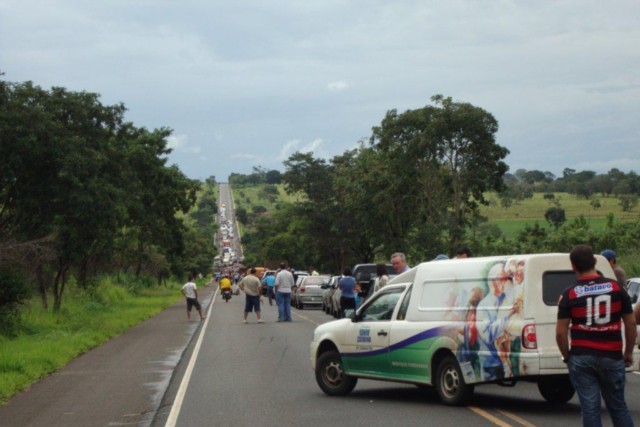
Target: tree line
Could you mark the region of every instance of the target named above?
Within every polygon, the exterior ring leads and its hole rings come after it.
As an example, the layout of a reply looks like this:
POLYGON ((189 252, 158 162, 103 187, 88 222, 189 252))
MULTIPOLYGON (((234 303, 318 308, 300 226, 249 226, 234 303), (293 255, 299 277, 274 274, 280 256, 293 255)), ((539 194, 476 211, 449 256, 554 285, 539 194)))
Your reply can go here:
MULTIPOLYGON (((273 211, 254 208, 252 213, 240 208, 238 219, 248 226, 242 238, 247 263, 255 265, 284 259, 298 266, 314 266, 328 272, 338 272, 357 263, 387 260, 392 252, 405 252, 413 263, 433 259, 438 253, 451 254, 462 245, 470 246, 476 255, 508 253, 565 252, 575 243, 589 243, 595 248, 614 247, 622 254, 640 252, 640 221, 623 224, 610 215, 605 231, 594 231, 583 217, 564 224, 551 214, 547 219, 551 227, 536 223, 525 228, 516 238, 510 239, 480 214, 480 206, 488 204, 484 194, 495 191, 503 197, 522 191, 567 191, 574 194, 584 187, 614 195, 621 187, 620 182, 635 192, 638 182, 636 173, 625 174, 615 169, 603 176, 566 169, 560 179, 548 172, 518 170, 512 175, 503 160, 509 151, 495 142, 498 124, 493 116, 481 108, 437 95, 425 107, 400 113, 395 110, 389 111, 367 140, 361 141, 359 147, 327 160, 315 157, 312 153, 295 153, 285 161, 282 181, 287 192, 304 196, 301 201, 289 204, 278 203, 273 211), (607 181, 610 186, 605 187, 593 185, 607 181)), ((265 182, 266 171, 255 167, 249 183, 248 176, 234 175, 234 188, 265 182)))
POLYGON ((60 311, 65 287, 72 276, 81 288, 88 288, 99 274, 126 274, 135 277, 153 277, 158 283, 172 275, 182 275, 187 271, 207 271, 213 256, 212 227, 216 211, 215 178, 211 177, 204 183, 189 179, 174 165, 167 165, 169 128, 148 130, 125 120, 126 107, 122 104, 104 105, 96 93, 70 91, 59 86, 46 90, 30 82, 16 83, 0 80, 0 273, 0 309, 14 306, 24 295, 26 286, 37 291, 45 308, 50 305, 49 298, 53 298, 53 310, 60 311), (189 212, 199 198, 199 213, 189 212))

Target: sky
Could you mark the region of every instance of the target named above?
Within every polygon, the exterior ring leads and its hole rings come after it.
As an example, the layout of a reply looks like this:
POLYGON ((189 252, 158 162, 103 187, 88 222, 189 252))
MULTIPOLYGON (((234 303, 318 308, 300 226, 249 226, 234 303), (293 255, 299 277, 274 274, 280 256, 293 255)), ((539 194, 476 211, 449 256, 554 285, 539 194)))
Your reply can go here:
POLYGON ((100 94, 103 105, 122 103, 127 107, 126 119, 141 128, 171 127, 169 164, 175 164, 190 178, 203 180, 211 176, 224 183, 231 173, 251 173, 254 167, 284 171, 283 161, 298 150, 328 160, 367 141, 388 110, 402 112, 432 104, 431 97, 438 94, 485 109, 499 121, 496 142, 511 151, 505 160, 512 173, 519 169, 548 171, 560 177, 565 168, 605 173, 613 168, 640 173, 640 0, 556 0, 552 1, 464 0, 230 0, 0 0, 0 69, 4 80, 14 82, 31 81, 45 89, 57 86, 100 94))

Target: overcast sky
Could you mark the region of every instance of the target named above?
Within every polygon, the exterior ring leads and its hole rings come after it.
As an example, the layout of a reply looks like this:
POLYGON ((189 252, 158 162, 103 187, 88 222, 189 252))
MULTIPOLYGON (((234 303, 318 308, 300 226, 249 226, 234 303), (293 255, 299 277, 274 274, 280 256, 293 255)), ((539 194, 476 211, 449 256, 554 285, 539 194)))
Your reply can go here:
POLYGON ((497 143, 511 150, 506 160, 512 173, 519 169, 550 171, 560 177, 565 167, 604 173, 612 168, 640 172, 640 0, 477 1, 305 0, 224 1, 186 0, 0 0, 0 68, 9 82, 31 81, 42 87, 63 86, 70 90, 99 93, 104 104, 124 103, 128 109, 126 118, 140 128, 172 127, 170 158, 188 177, 202 179, 212 175, 224 182, 231 172, 250 173, 254 166, 283 170, 282 162, 296 151, 311 151, 327 160, 357 146, 358 140, 367 139, 389 109, 404 111, 429 105, 431 96, 439 94, 486 109, 499 121, 497 143))

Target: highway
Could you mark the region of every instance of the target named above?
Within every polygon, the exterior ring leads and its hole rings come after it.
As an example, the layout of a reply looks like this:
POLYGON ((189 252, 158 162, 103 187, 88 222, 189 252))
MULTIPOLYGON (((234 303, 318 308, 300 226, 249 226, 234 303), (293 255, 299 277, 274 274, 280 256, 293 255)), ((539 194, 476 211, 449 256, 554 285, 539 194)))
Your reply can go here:
MULTIPOLYGON (((168 408, 155 419, 154 426, 310 426, 321 425, 344 426, 415 425, 449 426, 454 425, 495 426, 554 426, 563 427, 580 425, 580 414, 577 396, 566 405, 551 405, 541 397, 534 383, 521 383, 509 388, 492 385, 477 386, 472 402, 466 407, 448 407, 441 404, 434 390, 422 390, 412 385, 366 380, 360 380, 354 391, 345 397, 327 397, 317 386, 310 366, 309 345, 315 326, 333 319, 319 310, 293 310, 294 322, 277 324, 277 308, 266 305, 262 311, 266 324, 257 324, 251 314, 249 324, 242 323, 244 297, 240 295, 226 305, 218 295, 211 308, 210 316, 200 332, 201 344, 197 353, 181 364, 193 363, 189 381, 172 384, 172 394, 182 385, 184 394, 179 402, 173 397, 171 420, 168 408)), ((635 419, 640 420, 640 402, 634 398, 640 394, 640 375, 628 374, 627 397, 635 419)), ((604 426, 612 425, 610 417, 604 416, 604 426)))

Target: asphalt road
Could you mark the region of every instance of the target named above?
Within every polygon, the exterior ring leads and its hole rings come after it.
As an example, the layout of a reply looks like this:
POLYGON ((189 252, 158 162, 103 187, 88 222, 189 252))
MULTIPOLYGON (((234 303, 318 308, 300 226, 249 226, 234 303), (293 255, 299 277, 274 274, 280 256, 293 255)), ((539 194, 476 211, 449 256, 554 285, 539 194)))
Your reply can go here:
MULTIPOLYGON (((264 324, 257 324, 255 316, 250 314, 250 324, 242 324, 244 296, 240 295, 225 304, 218 295, 213 304, 204 306, 210 315, 204 322, 187 323, 182 302, 103 345, 81 356, 61 371, 48 377, 0 408, 0 426, 221 426, 376 426, 380 425, 485 426, 580 426, 579 405, 575 397, 567 405, 550 405, 539 395, 535 384, 521 383, 512 388, 479 385, 469 406, 453 408, 442 406, 433 390, 422 390, 410 385, 361 380, 350 395, 338 398, 325 396, 316 385, 309 359, 309 345, 315 325, 333 320, 319 310, 293 310, 293 323, 277 323, 277 307, 263 306, 264 324)), ((640 375, 628 374, 627 397, 634 419, 640 420, 640 375)), ((201 289, 205 303, 214 289, 201 289)), ((604 426, 612 426, 610 418, 605 414, 604 426)))
MULTIPOLYGON (((218 297, 214 303, 209 321, 201 332, 201 340, 197 357, 190 359, 193 368, 189 381, 179 381, 176 375, 153 426, 312 426, 321 425, 344 426, 415 425, 449 426, 454 425, 495 426, 580 426, 580 414, 577 396, 565 405, 550 405, 540 395, 535 384, 522 382, 511 388, 490 385, 478 386, 470 406, 455 408, 442 406, 433 390, 421 390, 414 386, 384 382, 360 380, 354 391, 346 397, 328 397, 319 390, 310 367, 309 346, 314 326, 333 319, 319 310, 293 310, 294 322, 277 324, 277 307, 263 307, 264 324, 257 324, 254 316, 249 324, 242 324, 243 295, 226 304, 218 297), (177 396, 180 385, 183 396, 177 396)), ((634 418, 640 420, 640 403, 634 398, 640 391, 640 377, 636 374, 628 374, 627 394, 634 418)), ((613 425, 606 414, 603 425, 613 425)))

